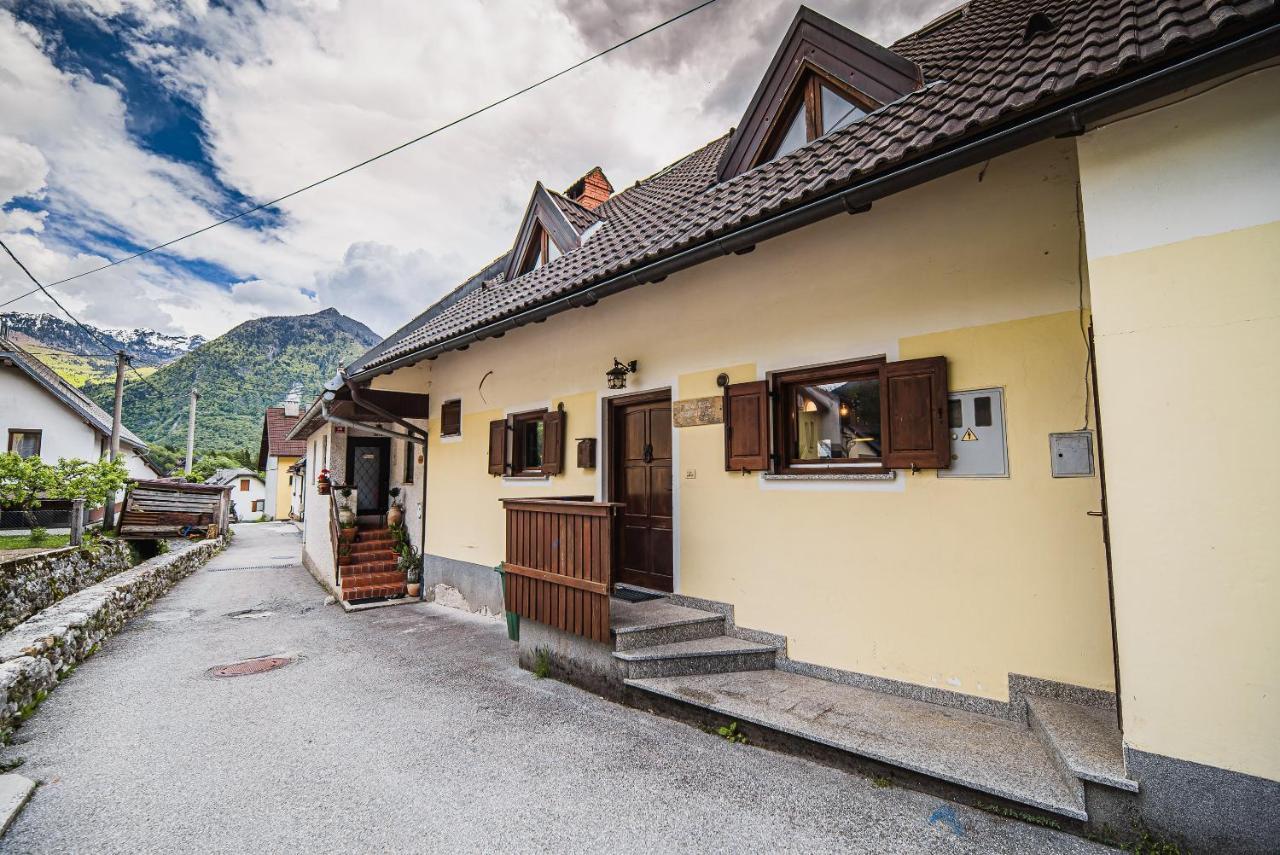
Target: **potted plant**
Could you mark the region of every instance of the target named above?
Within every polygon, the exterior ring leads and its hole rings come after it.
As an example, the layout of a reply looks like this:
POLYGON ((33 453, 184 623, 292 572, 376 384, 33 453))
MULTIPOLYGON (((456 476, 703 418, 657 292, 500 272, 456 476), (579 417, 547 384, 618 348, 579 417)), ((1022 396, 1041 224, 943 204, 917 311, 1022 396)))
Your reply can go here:
POLYGON ((406 592, 409 597, 418 597, 420 593, 420 577, 422 556, 410 543, 404 543, 401 549, 401 557, 397 566, 406 573, 406 592))
POLYGON ((388 490, 391 501, 387 514, 387 521, 388 527, 398 526, 403 522, 403 508, 399 498, 401 491, 400 487, 393 487, 388 490))
POLYGON ((317 491, 319 495, 329 495, 331 487, 330 476, 330 469, 321 469, 316 481, 317 491))
POLYGON ((342 497, 342 502, 339 508, 338 515, 339 526, 345 533, 348 529, 354 531, 357 525, 357 516, 355 511, 351 506, 350 499, 353 491, 351 487, 347 486, 340 487, 339 493, 342 497))

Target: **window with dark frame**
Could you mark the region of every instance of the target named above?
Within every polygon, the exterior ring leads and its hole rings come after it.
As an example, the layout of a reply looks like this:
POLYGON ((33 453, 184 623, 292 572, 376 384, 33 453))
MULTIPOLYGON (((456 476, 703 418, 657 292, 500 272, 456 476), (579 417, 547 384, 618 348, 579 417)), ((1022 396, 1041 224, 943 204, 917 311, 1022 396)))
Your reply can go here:
POLYGON ((444 437, 461 436, 461 403, 460 399, 443 402, 441 410, 441 420, 440 435, 444 437))
POLYGON ((884 394, 881 379, 882 359, 870 359, 829 366, 776 373, 773 377, 775 395, 774 442, 778 471, 784 474, 810 474, 826 472, 876 471, 883 470, 883 428, 884 394))
POLYGON ((512 431, 511 464, 511 474, 515 476, 526 475, 542 475, 545 447, 545 420, 547 409, 515 414, 510 417, 512 431))
POLYGON ((869 98, 811 67, 809 71, 798 79, 785 108, 778 113, 785 119, 776 124, 762 146, 753 165, 769 162, 792 152, 824 135, 861 119, 880 106, 869 98))
POLYGON ((545 265, 559 257, 561 253, 554 241, 550 239, 548 231, 539 224, 536 224, 526 252, 517 270, 517 275, 522 275, 545 265))
POLYGON ((34 429, 9 429, 7 450, 23 458, 38 457, 41 451, 42 437, 42 431, 34 429))
POLYGON ((415 445, 410 440, 404 440, 403 458, 403 472, 402 483, 407 484, 413 484, 416 455, 415 445))

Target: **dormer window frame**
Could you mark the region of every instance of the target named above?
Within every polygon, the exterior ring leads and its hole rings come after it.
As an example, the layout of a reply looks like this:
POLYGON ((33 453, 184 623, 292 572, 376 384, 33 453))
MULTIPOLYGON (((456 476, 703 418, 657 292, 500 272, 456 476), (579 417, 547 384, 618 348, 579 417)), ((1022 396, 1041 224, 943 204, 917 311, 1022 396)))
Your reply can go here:
POLYGON ((873 98, 845 84, 815 64, 806 60, 792 81, 782 101, 782 107, 777 113, 770 130, 751 159, 749 168, 754 168, 777 158, 778 147, 792 126, 798 110, 803 110, 805 117, 806 140, 798 149, 839 128, 833 127, 827 131, 823 130, 824 120, 821 89, 825 87, 868 114, 883 106, 873 98))
POLYGON ((548 191, 538 182, 530 199, 513 247, 507 257, 504 277, 509 281, 543 266, 581 246, 582 238, 548 191))

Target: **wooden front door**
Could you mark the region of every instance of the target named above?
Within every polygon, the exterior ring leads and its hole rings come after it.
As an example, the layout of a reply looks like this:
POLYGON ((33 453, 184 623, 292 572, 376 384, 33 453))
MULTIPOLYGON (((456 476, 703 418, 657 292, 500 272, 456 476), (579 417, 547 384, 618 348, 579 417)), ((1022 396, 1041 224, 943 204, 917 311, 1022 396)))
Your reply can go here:
POLYGON ((620 402, 613 405, 610 432, 611 460, 611 500, 623 504, 615 575, 617 581, 667 592, 673 591, 673 507, 671 402, 665 392, 661 397, 620 402))

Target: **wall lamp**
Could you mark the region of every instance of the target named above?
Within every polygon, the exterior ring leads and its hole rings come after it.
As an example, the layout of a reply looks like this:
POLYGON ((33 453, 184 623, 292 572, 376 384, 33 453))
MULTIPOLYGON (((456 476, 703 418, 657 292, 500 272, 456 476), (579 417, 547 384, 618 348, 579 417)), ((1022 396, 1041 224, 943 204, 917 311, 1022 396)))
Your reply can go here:
POLYGON ((638 362, 634 360, 624 364, 615 357, 613 367, 606 372, 606 377, 608 381, 608 388, 614 390, 625 389, 627 375, 636 372, 638 368, 638 362))

